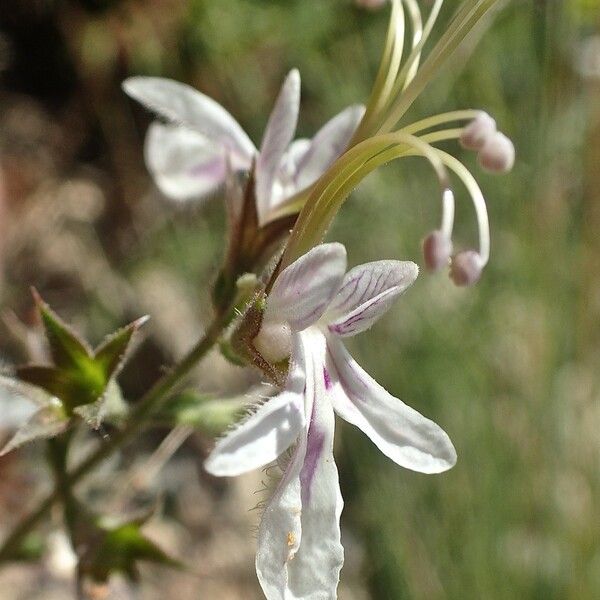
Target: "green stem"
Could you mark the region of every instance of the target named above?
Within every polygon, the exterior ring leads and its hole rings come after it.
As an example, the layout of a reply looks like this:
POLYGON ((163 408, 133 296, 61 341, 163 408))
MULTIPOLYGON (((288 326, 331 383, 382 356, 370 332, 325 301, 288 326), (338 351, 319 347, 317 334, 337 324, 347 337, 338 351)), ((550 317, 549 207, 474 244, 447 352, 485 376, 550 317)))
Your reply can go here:
MULTIPOLYGON (((217 316, 206 331, 204 336, 175 368, 160 379, 142 398, 134 407, 124 428, 118 431, 104 444, 94 451, 63 478, 64 485, 71 487, 84 478, 89 472, 126 443, 147 423, 149 417, 160 408, 168 398, 170 393, 215 344, 226 325, 227 316, 217 316)), ((49 511, 55 502, 61 498, 61 486, 56 486, 52 492, 42 499, 36 509, 24 518, 15 528, 0 547, 0 562, 10 560, 20 546, 23 539, 49 511)))

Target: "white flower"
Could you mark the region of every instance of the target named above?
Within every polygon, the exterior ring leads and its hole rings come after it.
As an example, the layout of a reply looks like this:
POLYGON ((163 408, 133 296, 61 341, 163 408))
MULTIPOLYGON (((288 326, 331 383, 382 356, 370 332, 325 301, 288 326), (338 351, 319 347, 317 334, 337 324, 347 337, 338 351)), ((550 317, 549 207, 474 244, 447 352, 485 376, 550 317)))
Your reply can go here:
POLYGON ((287 76, 271 113, 259 151, 234 118, 218 103, 187 85, 167 79, 152 77, 131 77, 122 84, 126 93, 166 120, 168 124, 154 122, 148 131, 145 149, 146 163, 158 186, 165 195, 177 200, 186 200, 208 195, 223 183, 228 170, 228 162, 234 170, 248 171, 256 159, 256 190, 258 215, 262 224, 269 220, 269 212, 284 200, 313 183, 345 149, 364 113, 364 106, 358 105, 350 106, 334 117, 321 128, 312 140, 304 139, 293 140, 297 123, 300 99, 300 74, 295 68, 287 76))
MULTIPOLYGON (((390 394, 363 371, 344 347, 342 339, 367 330, 417 277, 418 269, 414 263, 386 260, 361 265, 346 273, 346 253, 343 245, 332 243, 318 246, 293 263, 279 275, 268 298, 263 325, 270 341, 278 339, 272 332, 279 326, 291 336, 291 361, 285 389, 278 395, 270 399, 236 429, 219 441, 206 463, 206 469, 214 475, 233 476, 269 464, 295 442, 292 458, 265 510, 259 530, 256 568, 262 588, 269 600, 335 598, 343 557, 339 521, 343 505, 333 453, 334 412, 363 431, 384 454, 401 466, 424 473, 438 473, 453 467, 457 455, 446 433, 438 426, 390 394)), ((256 340, 258 347, 265 342, 260 333, 256 340)))

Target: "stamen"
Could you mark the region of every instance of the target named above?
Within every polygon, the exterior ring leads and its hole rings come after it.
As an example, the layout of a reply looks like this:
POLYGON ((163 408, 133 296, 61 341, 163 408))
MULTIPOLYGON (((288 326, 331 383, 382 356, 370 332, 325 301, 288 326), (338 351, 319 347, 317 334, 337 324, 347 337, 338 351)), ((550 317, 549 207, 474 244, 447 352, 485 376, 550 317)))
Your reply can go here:
POLYGON ((450 277, 457 286, 471 286, 479 280, 484 266, 480 255, 474 250, 467 250, 459 253, 453 258, 450 267, 450 277))
POLYGON ((454 194, 450 188, 443 190, 442 199, 443 206, 442 215, 442 223, 440 229, 432 232, 425 237, 422 243, 422 249, 426 268, 432 272, 436 272, 448 265, 452 251, 452 240, 451 240, 454 218, 454 194))
POLYGON ((450 258, 452 251, 452 240, 440 230, 435 230, 428 235, 423 241, 422 246, 423 254, 426 268, 431 272, 435 272, 445 267, 449 264, 450 258))
POLYGON ((482 111, 463 129, 460 139, 461 145, 466 149, 478 151, 482 149, 486 143, 496 132, 496 121, 490 115, 482 111))
POLYGON ((477 218, 479 234, 479 251, 478 255, 481 262, 481 268, 487 264, 489 258, 490 244, 489 222, 485 200, 477 182, 473 176, 469 171, 459 160, 447 153, 438 149, 437 152, 443 163, 459 177, 467 189, 473 203, 477 218))
POLYGON ((481 111, 473 109, 464 109, 442 113, 414 122, 400 129, 400 131, 411 134, 419 133, 427 129, 452 122, 457 121, 473 120, 479 115, 481 111))
MULTIPOLYGON (((409 17, 411 21, 412 29, 412 48, 421 47, 419 44, 423 36, 423 26, 421 12, 418 3, 414 0, 403 0, 406 6, 409 17)), ((407 61, 406 79, 403 86, 403 90, 407 86, 414 77, 419 67, 420 51, 418 51, 415 55, 412 60, 407 61)))
POLYGON ((365 8, 369 10, 375 10, 384 6, 387 0, 355 0, 356 5, 361 8, 365 8))
POLYGON ((511 170, 514 164, 515 158, 515 150, 512 141, 506 136, 499 132, 497 132, 486 140, 478 155, 478 161, 482 168, 493 173, 505 173, 511 170))

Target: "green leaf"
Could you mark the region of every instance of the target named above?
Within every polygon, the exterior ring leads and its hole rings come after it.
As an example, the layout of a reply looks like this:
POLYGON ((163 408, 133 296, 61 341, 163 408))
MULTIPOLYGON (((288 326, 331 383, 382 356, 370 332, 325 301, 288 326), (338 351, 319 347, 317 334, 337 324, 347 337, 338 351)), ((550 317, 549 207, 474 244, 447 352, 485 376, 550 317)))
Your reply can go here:
POLYGON ((124 405, 119 389, 114 380, 123 365, 135 334, 146 321, 147 317, 140 318, 107 337, 94 352, 87 343, 79 338, 52 310, 34 289, 34 295, 44 327, 54 365, 26 365, 17 369, 17 376, 21 381, 40 388, 61 401, 68 415, 72 416, 74 412, 80 415, 93 427, 97 428, 105 416, 124 412, 124 405))
POLYGON ((125 360, 132 341, 140 327, 150 318, 146 316, 138 319, 107 337, 103 343, 95 350, 94 355, 96 364, 100 367, 107 378, 114 377, 120 370, 125 360))
POLYGON ((33 365, 18 367, 16 371, 18 378, 22 381, 39 387, 61 400, 68 411, 72 412, 75 407, 92 403, 102 396, 106 388, 107 382, 102 374, 92 363, 84 369, 78 370, 61 369, 49 366, 33 365))
POLYGON ((127 414, 128 407, 123 398, 120 387, 114 379, 111 379, 106 387, 103 395, 94 402, 74 408, 74 412, 86 421, 91 428, 96 429, 100 428, 101 423, 107 421, 118 426, 127 414))
POLYGON ((42 299, 36 290, 32 291, 38 308, 48 342, 51 356, 55 365, 60 368, 78 368, 79 366, 88 364, 92 359, 92 351, 88 344, 82 339, 65 323, 60 318, 42 299))
POLYGON ((182 564, 171 557, 141 532, 139 523, 133 521, 109 528, 98 524, 94 542, 89 551, 82 559, 80 567, 85 574, 97 581, 106 582, 113 573, 122 573, 133 580, 137 580, 137 561, 145 561, 176 568, 182 568, 182 564))
POLYGON ((16 548, 6 557, 6 561, 26 562, 31 563, 39 561, 42 557, 45 550, 44 537, 38 532, 33 532, 25 536, 25 537, 17 548, 16 548))

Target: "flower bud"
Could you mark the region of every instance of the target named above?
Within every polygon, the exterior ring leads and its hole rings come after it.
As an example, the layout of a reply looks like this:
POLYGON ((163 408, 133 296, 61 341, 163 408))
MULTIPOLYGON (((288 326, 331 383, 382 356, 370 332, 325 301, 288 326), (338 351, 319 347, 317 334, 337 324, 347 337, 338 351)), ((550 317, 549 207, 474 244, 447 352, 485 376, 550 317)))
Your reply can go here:
POLYGON ((422 243, 422 249, 426 268, 431 272, 435 272, 448 265, 452 249, 452 242, 449 237, 439 230, 435 230, 426 236, 422 243))
POLYGON ((482 273, 483 266, 481 256, 474 250, 469 250, 458 253, 453 258, 450 267, 450 277, 457 286, 469 286, 475 284, 479 279, 482 273))
POLYGON ((270 363, 275 364, 289 357, 291 350, 291 331, 289 326, 285 323, 274 322, 270 323, 264 321, 260 330, 254 341, 254 346, 264 359, 270 363))
POLYGON ((463 130, 460 138, 460 142, 463 147, 470 150, 480 150, 486 143, 488 139, 496 133, 496 122, 490 115, 485 112, 481 111, 463 130))
POLYGON ((511 170, 514 164, 515 158, 515 149, 511 140, 501 132, 497 132, 487 140, 479 153, 478 160, 481 167, 490 172, 495 173, 505 173, 511 170))

